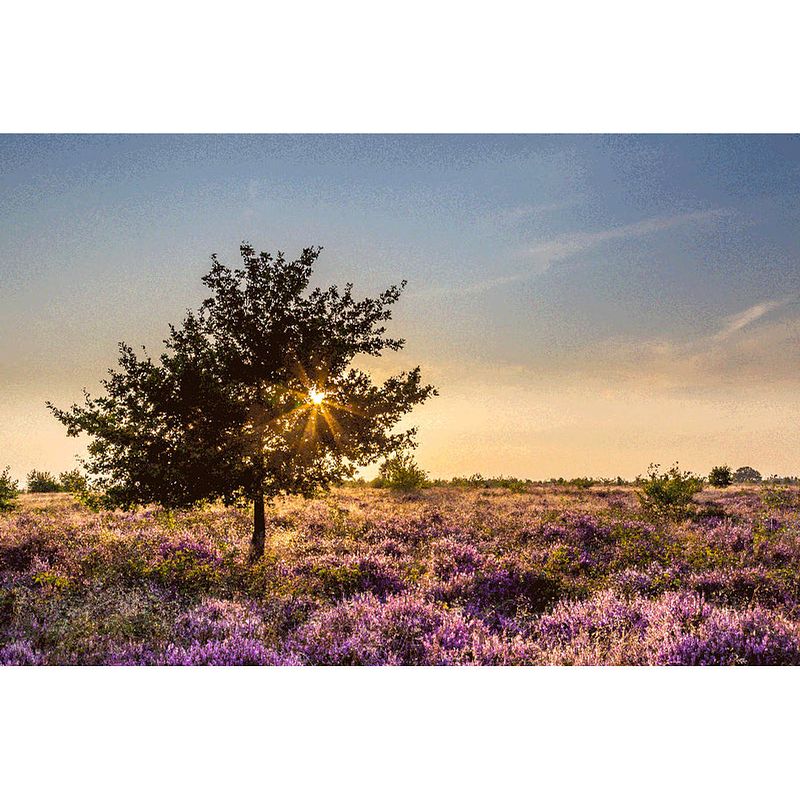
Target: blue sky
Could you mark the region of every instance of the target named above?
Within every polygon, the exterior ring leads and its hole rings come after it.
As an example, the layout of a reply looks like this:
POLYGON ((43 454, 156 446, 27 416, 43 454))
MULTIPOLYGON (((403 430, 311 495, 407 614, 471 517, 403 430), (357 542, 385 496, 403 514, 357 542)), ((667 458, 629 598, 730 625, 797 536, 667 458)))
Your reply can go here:
POLYGON ((67 469, 77 446, 44 411, 43 400, 78 401, 83 385, 94 391, 120 340, 157 348, 167 326, 202 299, 201 277, 213 251, 233 263, 243 238, 259 249, 294 251, 307 244, 325 246, 316 277, 321 284, 350 281, 366 294, 405 277, 410 283, 398 309, 394 331, 408 340, 405 352, 373 364, 376 373, 420 362, 442 394, 412 419, 420 426, 420 459, 435 475, 477 471, 542 477, 559 474, 637 474, 651 461, 679 461, 701 471, 720 461, 751 462, 763 471, 800 472, 796 368, 800 347, 800 138, 783 136, 84 136, 0 137, 0 280, 0 460, 19 474, 30 468, 67 469))

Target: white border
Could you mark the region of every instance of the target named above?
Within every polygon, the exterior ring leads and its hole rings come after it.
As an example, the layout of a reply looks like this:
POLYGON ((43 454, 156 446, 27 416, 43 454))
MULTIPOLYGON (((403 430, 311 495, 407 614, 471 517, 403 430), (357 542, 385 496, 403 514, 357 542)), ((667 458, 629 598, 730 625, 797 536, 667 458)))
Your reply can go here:
POLYGON ((799 130, 795 94, 797 13, 791 3, 765 0, 757 4, 681 1, 643 4, 641 0, 565 1, 546 3, 411 0, 381 3, 351 0, 259 4, 233 0, 222 5, 157 0, 112 4, 98 0, 26 3, 16 0, 4 6, 4 33, 0 59, 4 79, 2 131, 13 132, 792 132, 799 130))
MULTIPOLYGON (((260 6, 235 0, 222 5, 146 1, 136 4, 28 2, 4 6, 2 131, 11 132, 562 132, 797 131, 795 13, 789 3, 727 4, 617 2, 540 4, 447 2, 310 2, 260 6)), ((794 728, 799 701, 793 669, 266 669, 5 669, 1 669, 3 788, 8 797, 241 797, 244 792, 296 797, 480 797, 516 794, 568 797, 771 797, 794 788, 794 728)))
POLYGON ((642 798, 779 796, 795 786, 795 724, 800 707, 795 670, 774 668, 553 668, 5 668, 1 673, 5 715, 0 735, 6 797, 70 795, 85 798, 173 797, 198 798, 241 797, 245 792, 277 797, 506 797, 523 791, 525 796, 642 798))

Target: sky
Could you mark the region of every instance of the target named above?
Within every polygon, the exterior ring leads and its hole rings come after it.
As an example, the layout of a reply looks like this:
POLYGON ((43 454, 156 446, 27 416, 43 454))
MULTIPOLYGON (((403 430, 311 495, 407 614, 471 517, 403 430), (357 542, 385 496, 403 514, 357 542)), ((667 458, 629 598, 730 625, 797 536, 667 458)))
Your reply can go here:
POLYGON ((0 470, 6 463, 19 479, 31 468, 59 471, 72 468, 85 443, 68 437, 43 404, 80 402, 83 387, 95 394, 122 341, 158 352, 169 327, 205 298, 201 282, 214 252, 233 267, 243 239, 259 250, 297 252, 305 245, 323 245, 313 283, 355 283, 355 294, 369 295, 407 278, 389 333, 407 339, 404 351, 361 363, 377 379, 418 364, 440 394, 406 418, 419 429, 417 461, 435 477, 480 473, 542 479, 558 476, 636 476, 656 461, 706 473, 714 464, 751 465, 765 474, 800 474, 800 136, 574 136, 550 135, 477 136, 0 136, 0 470))

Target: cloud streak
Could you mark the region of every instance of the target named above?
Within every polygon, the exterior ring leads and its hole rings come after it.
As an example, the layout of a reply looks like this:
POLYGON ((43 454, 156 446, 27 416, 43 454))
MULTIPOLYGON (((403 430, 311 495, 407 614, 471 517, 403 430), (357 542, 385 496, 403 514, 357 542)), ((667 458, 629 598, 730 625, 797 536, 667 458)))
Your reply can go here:
POLYGON ((736 333, 769 313, 782 307, 788 304, 793 298, 784 298, 786 299, 762 302, 754 305, 737 314, 732 315, 726 318, 727 322, 712 338, 716 341, 724 341, 736 333))
POLYGON ((545 273, 556 263, 591 250, 608 242, 636 239, 689 224, 716 220, 730 214, 726 209, 713 209, 660 217, 655 217, 628 224, 595 231, 576 232, 532 243, 522 254, 533 259, 533 269, 459 286, 441 287, 428 287, 420 295, 456 295, 461 296, 478 294, 500 286, 521 282, 545 273))
POLYGON ((634 223, 618 226, 603 230, 569 234, 533 244, 527 252, 548 269, 554 263, 591 249, 610 241, 636 239, 687 224, 717 219, 725 215, 726 211, 717 209, 687 213, 665 217, 650 218, 634 223))

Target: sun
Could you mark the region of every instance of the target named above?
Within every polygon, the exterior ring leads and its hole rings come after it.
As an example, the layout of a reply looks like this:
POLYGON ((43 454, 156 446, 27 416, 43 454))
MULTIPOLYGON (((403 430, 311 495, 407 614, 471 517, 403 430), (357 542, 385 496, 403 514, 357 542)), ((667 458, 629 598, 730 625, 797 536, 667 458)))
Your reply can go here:
POLYGON ((312 403, 318 406, 322 404, 325 399, 326 395, 324 392, 320 391, 314 387, 309 388, 309 397, 312 403))

